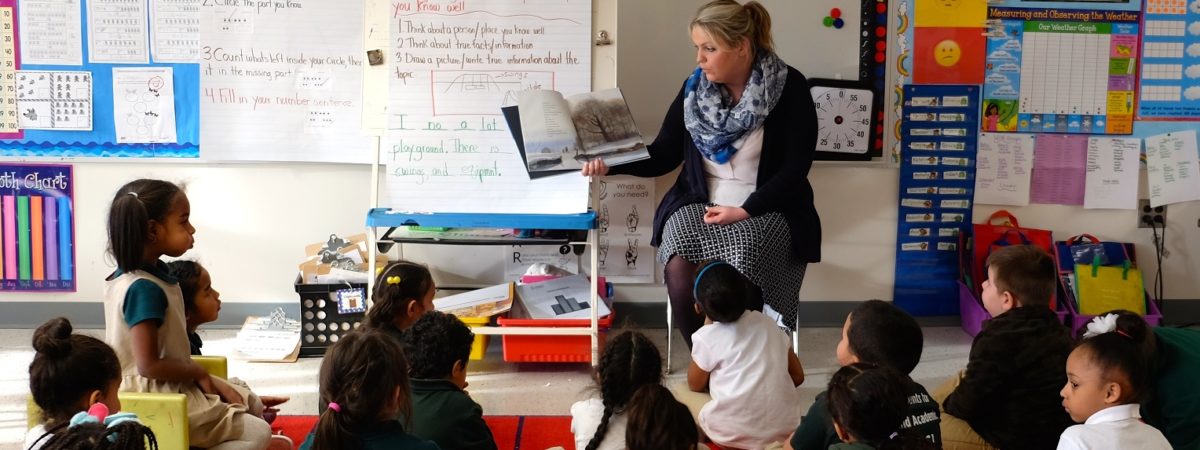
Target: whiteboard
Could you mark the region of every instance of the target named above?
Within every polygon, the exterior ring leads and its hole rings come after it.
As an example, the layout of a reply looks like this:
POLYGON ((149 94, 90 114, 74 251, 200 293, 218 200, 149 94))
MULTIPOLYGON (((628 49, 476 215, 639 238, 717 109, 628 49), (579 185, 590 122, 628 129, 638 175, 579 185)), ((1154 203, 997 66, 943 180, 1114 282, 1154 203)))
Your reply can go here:
MULTIPOLYGON (((689 36, 688 26, 696 10, 706 0, 673 0, 669 1, 617 0, 618 28, 612 37, 617 48, 617 84, 624 92, 639 128, 648 136, 656 135, 668 106, 677 94, 685 78, 695 66, 695 52, 689 36)), ((859 0, 760 0, 771 14, 773 35, 777 52, 784 61, 801 72, 808 78, 838 78, 856 80, 859 66, 859 28, 861 5, 859 0), (840 29, 823 27, 822 19, 830 14, 832 8, 839 8, 846 25, 840 29)))

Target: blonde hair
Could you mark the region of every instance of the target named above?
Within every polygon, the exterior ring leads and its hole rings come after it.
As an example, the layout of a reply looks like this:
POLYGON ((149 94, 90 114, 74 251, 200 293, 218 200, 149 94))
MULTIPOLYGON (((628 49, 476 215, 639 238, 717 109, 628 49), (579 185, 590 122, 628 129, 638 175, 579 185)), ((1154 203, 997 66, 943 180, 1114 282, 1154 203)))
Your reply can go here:
POLYGON ((757 1, 753 0, 743 5, 734 0, 713 0, 699 8, 689 26, 689 30, 699 27, 722 44, 731 47, 737 45, 743 38, 747 38, 755 55, 761 50, 774 53, 774 46, 771 34, 771 19, 765 7, 757 1))

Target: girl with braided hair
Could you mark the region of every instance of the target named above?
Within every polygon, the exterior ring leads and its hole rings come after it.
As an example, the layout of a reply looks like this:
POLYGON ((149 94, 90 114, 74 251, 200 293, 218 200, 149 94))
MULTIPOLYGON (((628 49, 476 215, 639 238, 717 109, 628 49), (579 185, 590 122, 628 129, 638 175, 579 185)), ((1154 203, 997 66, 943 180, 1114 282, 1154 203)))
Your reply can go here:
POLYGON ((158 450, 158 445, 155 436, 149 428, 143 425, 130 413, 120 413, 108 416, 108 408, 102 403, 96 403, 87 411, 78 413, 71 419, 67 428, 47 440, 41 450, 158 450))
POLYGON ((650 384, 662 384, 662 359, 658 348, 644 334, 634 331, 626 331, 610 338, 606 344, 593 377, 599 388, 600 398, 591 398, 574 403, 571 408, 572 420, 571 429, 575 437, 577 450, 621 450, 626 448, 625 440, 627 419, 625 409, 634 392, 640 387, 650 384))

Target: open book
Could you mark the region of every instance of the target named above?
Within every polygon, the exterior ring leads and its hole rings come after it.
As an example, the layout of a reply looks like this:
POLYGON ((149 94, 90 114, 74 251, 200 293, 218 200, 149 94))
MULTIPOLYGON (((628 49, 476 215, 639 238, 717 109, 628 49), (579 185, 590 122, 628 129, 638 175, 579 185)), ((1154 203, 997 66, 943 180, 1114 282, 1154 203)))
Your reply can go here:
POLYGON ((532 178, 535 172, 548 172, 552 173, 580 170, 585 162, 600 157, 610 166, 648 158, 649 153, 619 88, 614 88, 564 98, 560 92, 546 90, 521 91, 518 96, 520 132, 518 143, 532 178))

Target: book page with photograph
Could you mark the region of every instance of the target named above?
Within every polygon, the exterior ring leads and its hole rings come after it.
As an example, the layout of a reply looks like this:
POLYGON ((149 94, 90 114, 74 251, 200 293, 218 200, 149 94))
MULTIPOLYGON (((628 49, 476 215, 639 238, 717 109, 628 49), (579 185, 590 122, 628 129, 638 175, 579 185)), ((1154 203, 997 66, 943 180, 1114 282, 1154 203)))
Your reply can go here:
POLYGON ((526 90, 518 93, 518 106, 520 117, 528 170, 532 172, 537 171, 571 169, 583 166, 574 161, 573 157, 582 151, 571 119, 569 106, 559 92, 548 90, 526 90))
POLYGON ((620 90, 614 88, 605 90, 575 95, 564 99, 558 92, 541 90, 522 91, 518 97, 518 106, 527 166, 530 172, 551 171, 559 172, 577 170, 586 162, 601 157, 610 166, 648 158, 648 151, 620 90))

